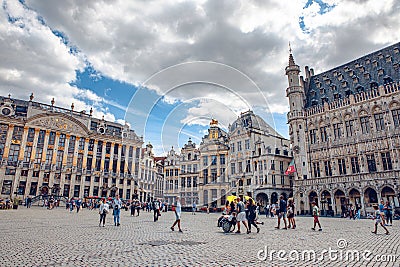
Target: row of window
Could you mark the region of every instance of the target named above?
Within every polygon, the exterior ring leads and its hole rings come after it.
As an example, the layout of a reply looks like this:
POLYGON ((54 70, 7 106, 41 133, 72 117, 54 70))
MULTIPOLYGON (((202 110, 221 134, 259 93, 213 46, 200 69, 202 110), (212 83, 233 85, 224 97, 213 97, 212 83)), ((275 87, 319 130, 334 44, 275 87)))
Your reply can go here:
MULTIPOLYGON (((243 162, 238 162, 237 164, 233 162, 231 164, 231 174, 240 173, 238 174, 243 173, 243 162), (238 169, 235 169, 237 165, 238 169)), ((263 168, 264 170, 268 170, 267 161, 268 160, 262 160, 264 161, 254 162, 254 171, 258 171, 261 172, 263 168)), ((246 164, 245 172, 247 173, 252 172, 251 164, 251 160, 246 160, 245 164, 246 164)), ((284 172, 285 171, 284 162, 285 161, 279 161, 279 168, 280 172, 284 172)), ((276 170, 275 161, 276 160, 271 160, 270 163, 270 170, 276 170)))
MULTIPOLYGON (((198 177, 196 176, 194 177, 181 178, 181 188, 189 188, 194 187, 192 188, 197 188, 198 184, 198 177)), ((179 189, 179 180, 177 179, 173 180, 170 180, 166 182, 166 189, 169 190, 175 190, 179 189)))
MULTIPOLYGON (((360 164, 359 157, 355 156, 348 159, 345 158, 337 159, 337 165, 338 175, 346 175, 348 172, 348 164, 351 168, 351 173, 354 174, 360 173, 360 164)), ((328 160, 321 162, 312 162, 312 170, 314 177, 321 177, 322 175, 321 171, 324 170, 327 177, 332 176, 333 172, 332 171, 332 166, 336 162, 328 160)), ((390 152, 381 152, 380 156, 382 164, 382 169, 385 171, 393 169, 391 157, 390 152)), ((367 168, 369 173, 377 172, 377 166, 376 161, 375 154, 367 154, 366 157, 367 168)))
MULTIPOLYGON (((355 119, 345 121, 344 125, 341 123, 333 123, 333 136, 334 140, 342 139, 340 138, 345 137, 350 137, 355 135, 355 129, 357 122, 358 121, 355 119)), ((362 134, 367 134, 371 133, 372 129, 370 121, 371 116, 364 116, 359 118, 360 127, 362 134)), ((386 129, 385 121, 384 117, 384 113, 373 114, 375 125, 375 131, 385 131, 386 129)), ((391 112, 393 120, 394 126, 396 128, 400 127, 400 109, 396 109, 391 112)), ((319 128, 320 138, 321 142, 328 142, 328 137, 327 130, 328 126, 323 126, 319 128)), ((313 144, 317 143, 317 135, 318 129, 311 129, 309 132, 310 143, 313 144)))

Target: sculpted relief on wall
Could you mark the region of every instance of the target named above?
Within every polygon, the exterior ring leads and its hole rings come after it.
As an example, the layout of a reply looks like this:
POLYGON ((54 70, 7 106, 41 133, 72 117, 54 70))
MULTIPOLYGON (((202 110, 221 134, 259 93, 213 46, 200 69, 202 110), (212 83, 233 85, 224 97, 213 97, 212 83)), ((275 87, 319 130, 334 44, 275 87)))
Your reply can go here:
POLYGON ((38 126, 45 129, 59 131, 69 132, 83 136, 88 134, 87 133, 87 132, 82 126, 78 125, 70 120, 61 117, 55 116, 51 116, 53 117, 49 117, 39 118, 29 122, 29 125, 33 125, 38 126))

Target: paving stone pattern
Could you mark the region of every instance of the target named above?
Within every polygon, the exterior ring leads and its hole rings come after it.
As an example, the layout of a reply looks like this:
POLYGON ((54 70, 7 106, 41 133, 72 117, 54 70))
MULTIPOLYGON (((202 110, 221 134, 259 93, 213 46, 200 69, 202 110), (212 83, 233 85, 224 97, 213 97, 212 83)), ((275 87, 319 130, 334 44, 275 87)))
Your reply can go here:
POLYGON ((331 249, 341 251, 356 250, 360 252, 367 250, 371 251, 371 257, 378 255, 399 255, 400 221, 395 221, 393 226, 389 227, 390 235, 386 236, 381 228, 377 235, 372 234, 373 220, 351 221, 347 219, 331 218, 321 218, 323 232, 310 230, 314 219, 310 217, 297 217, 297 230, 275 230, 276 219, 260 216, 260 221, 265 222, 259 234, 255 233, 247 234, 242 230, 242 234, 224 234, 221 228, 216 228, 216 221, 220 214, 182 213, 182 223, 183 233, 170 231, 170 227, 174 220, 173 212, 163 213, 158 222, 153 222, 152 213, 141 212, 140 217, 131 217, 129 212, 121 211, 121 227, 114 226, 111 215, 107 215, 106 227, 98 227, 98 211, 81 210, 77 215, 76 211, 71 213, 62 208, 51 210, 35 207, 28 209, 21 207, 17 210, 0 210, 0 235, 1 241, 0 266, 400 266, 400 257, 390 261, 383 262, 375 260, 351 259, 333 260, 326 254, 317 261, 296 260, 296 252, 300 254, 306 250, 314 250, 319 257, 323 251, 331 249), (271 258, 262 259, 266 246, 269 253, 273 250, 284 250, 286 254, 280 259, 274 251, 271 258), (337 239, 344 239, 345 248, 341 250, 337 247, 337 239))

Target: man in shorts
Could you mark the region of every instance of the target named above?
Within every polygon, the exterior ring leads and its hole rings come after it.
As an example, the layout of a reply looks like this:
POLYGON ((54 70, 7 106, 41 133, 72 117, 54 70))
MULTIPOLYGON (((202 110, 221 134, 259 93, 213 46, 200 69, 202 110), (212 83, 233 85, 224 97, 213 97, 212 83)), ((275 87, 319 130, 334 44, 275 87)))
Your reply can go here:
POLYGON ((287 220, 286 222, 287 205, 283 195, 281 195, 280 198, 279 205, 279 209, 277 209, 278 221, 278 226, 274 228, 279 229, 280 229, 280 220, 283 219, 285 226, 283 229, 287 230, 287 220))
POLYGON ((247 220, 246 218, 245 207, 244 203, 241 201, 240 197, 237 197, 237 205, 236 209, 238 213, 237 216, 237 223, 238 229, 236 232, 236 233, 240 233, 240 222, 242 222, 246 228, 246 231, 248 231, 247 220))

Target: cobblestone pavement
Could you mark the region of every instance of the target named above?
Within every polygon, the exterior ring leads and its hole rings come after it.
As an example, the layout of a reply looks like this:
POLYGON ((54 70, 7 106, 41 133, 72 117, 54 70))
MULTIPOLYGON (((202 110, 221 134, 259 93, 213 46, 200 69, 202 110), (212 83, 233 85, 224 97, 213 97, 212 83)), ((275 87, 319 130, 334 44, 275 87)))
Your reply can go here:
POLYGON ((399 255, 400 222, 396 220, 393 226, 389 227, 390 235, 386 236, 381 228, 378 235, 372 234, 373 220, 352 221, 345 219, 321 218, 323 232, 311 231, 312 217, 297 217, 297 230, 275 230, 276 220, 259 216, 264 223, 259 234, 225 234, 216 225, 218 214, 198 214, 183 213, 182 226, 184 233, 172 232, 170 227, 174 219, 173 212, 163 213, 158 222, 153 222, 151 213, 142 212, 139 217, 130 217, 129 212, 121 211, 121 227, 113 226, 112 216, 108 215, 106 227, 98 227, 98 211, 83 210, 79 213, 70 213, 64 209, 48 210, 38 207, 28 209, 21 207, 17 210, 0 211, 0 235, 1 239, 0 266, 399 266, 400 257, 394 260, 388 255, 399 255), (362 254, 359 261, 348 254, 347 261, 345 255, 349 250, 356 250, 361 253, 368 249, 371 253, 363 255, 373 260, 362 260, 362 254), (303 250, 315 250, 320 261, 306 262, 307 254, 303 250), (340 251, 329 255, 329 252, 321 253, 329 248, 340 251), (376 256, 386 257, 387 262, 377 261, 376 256), (273 250, 284 250, 286 254, 280 251, 281 260, 273 250), (338 249, 338 239, 342 239, 340 245, 344 249, 338 249), (267 258, 264 252, 267 245, 267 258), (344 255, 340 261, 340 252, 344 255))

